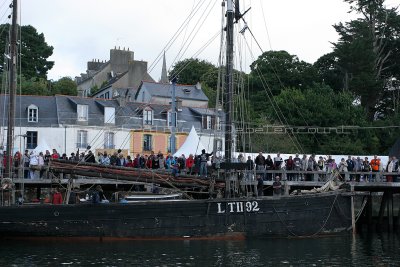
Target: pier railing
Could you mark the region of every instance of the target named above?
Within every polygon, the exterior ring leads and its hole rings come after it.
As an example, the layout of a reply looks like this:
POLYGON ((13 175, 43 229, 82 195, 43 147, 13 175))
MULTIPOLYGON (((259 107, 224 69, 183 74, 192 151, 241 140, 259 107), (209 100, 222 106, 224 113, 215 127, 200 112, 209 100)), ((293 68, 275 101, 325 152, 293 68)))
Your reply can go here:
MULTIPOLYGON (((328 171, 324 170, 312 171, 304 171, 280 169, 280 170, 266 170, 237 170, 240 179, 244 181, 254 181, 259 176, 265 181, 273 181, 277 175, 279 176, 281 181, 317 182, 323 182, 329 180, 333 175, 338 177, 344 181, 371 182, 400 182, 400 172, 386 172, 382 171, 376 172, 340 172, 337 170, 332 170, 328 171)), ((40 166, 24 167, 22 166, 14 169, 12 178, 41 179, 50 179, 51 175, 47 166, 40 166)), ((208 173, 221 177, 224 171, 223 169, 215 169, 210 167, 208 173)), ((0 166, 0 178, 3 178, 4 168, 0 166)), ((187 175, 191 171, 183 170, 183 174, 187 175)))

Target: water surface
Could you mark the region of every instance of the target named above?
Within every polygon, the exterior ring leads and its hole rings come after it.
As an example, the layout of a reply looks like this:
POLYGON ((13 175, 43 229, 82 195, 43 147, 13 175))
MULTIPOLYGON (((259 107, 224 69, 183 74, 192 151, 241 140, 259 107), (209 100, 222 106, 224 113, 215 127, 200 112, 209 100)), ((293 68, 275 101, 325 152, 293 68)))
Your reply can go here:
POLYGON ((305 239, 277 239, 234 241, 132 241, 110 242, 64 242, 1 241, 0 246, 0 266, 148 266, 364 266, 400 266, 400 240, 398 235, 363 236, 359 235, 354 238, 352 236, 305 239))

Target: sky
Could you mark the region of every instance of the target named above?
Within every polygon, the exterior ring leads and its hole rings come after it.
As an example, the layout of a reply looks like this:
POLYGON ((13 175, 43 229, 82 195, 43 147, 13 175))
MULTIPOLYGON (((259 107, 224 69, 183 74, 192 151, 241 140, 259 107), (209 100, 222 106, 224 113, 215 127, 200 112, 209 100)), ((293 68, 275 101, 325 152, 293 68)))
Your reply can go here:
MULTIPOLYGON (((221 0, 75 0, 20 0, 20 21, 22 25, 31 25, 44 35, 48 44, 55 48, 50 60, 56 61, 54 67, 48 74, 49 79, 57 80, 65 76, 75 77, 86 71, 87 61, 94 59, 109 60, 109 50, 115 47, 128 48, 135 53, 135 59, 147 61, 151 77, 159 81, 163 61, 157 57, 165 50, 168 69, 177 61, 195 56, 217 65, 220 41, 217 35, 221 28, 221 0), (195 16, 188 22, 184 23, 181 33, 171 46, 165 47, 192 11, 195 16), (209 40, 213 40, 200 54, 199 51, 209 40)), ((355 14, 348 14, 349 6, 341 0, 241 0, 241 11, 251 7, 245 18, 256 39, 263 51, 274 50, 285 50, 307 62, 313 63, 321 56, 332 51, 332 42, 337 41, 338 37, 332 25, 355 18, 355 14)), ((236 60, 236 68, 248 71, 248 66, 262 53, 248 31, 244 35, 245 39, 239 37, 237 49, 244 48, 240 58, 236 60)), ((0 0, 0 16, 7 13, 8 1, 0 0)), ((391 7, 400 5, 400 0, 387 0, 386 4, 391 7)), ((4 15, 0 19, 2 24, 8 21, 4 15)))

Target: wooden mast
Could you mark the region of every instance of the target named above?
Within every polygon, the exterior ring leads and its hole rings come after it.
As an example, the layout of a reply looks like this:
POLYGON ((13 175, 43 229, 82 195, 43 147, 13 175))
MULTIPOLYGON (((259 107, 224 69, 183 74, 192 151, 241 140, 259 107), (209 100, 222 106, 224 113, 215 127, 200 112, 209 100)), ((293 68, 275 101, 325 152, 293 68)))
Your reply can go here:
POLYGON ((11 37, 10 43, 9 76, 9 101, 7 135, 6 173, 5 177, 12 177, 13 157, 14 130, 15 124, 15 116, 16 98, 17 78, 16 74, 17 54, 17 20, 18 0, 13 0, 12 5, 13 10, 12 14, 11 37))
POLYGON ((225 99, 224 103, 226 115, 225 126, 225 160, 227 167, 232 161, 232 156, 233 141, 234 143, 233 136, 233 37, 234 17, 233 0, 227 0, 227 11, 226 16, 227 20, 226 33, 226 39, 227 45, 226 52, 226 66, 225 89, 225 93, 224 91, 225 99))

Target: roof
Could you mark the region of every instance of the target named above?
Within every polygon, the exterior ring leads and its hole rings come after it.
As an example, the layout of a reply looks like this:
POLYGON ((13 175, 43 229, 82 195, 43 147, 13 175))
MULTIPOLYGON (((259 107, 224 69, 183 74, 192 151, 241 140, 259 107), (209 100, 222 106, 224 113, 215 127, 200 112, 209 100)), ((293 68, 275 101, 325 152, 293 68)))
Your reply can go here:
POLYGON ((189 109, 193 111, 195 113, 200 114, 198 115, 203 115, 216 116, 217 114, 216 110, 215 109, 205 108, 196 108, 190 107, 189 109))
MULTIPOLYGON (((184 99, 188 99, 202 101, 208 101, 208 98, 201 89, 197 89, 195 85, 176 85, 176 89, 175 92, 176 98, 184 99)), ((172 84, 160 83, 153 82, 143 81, 139 88, 136 97, 141 89, 146 89, 149 94, 153 96, 158 96, 162 97, 171 98, 172 90, 172 84)))
MULTIPOLYGON (((50 127, 59 123, 56 115, 55 117, 56 105, 56 98, 49 96, 16 96, 15 124, 15 128, 21 125, 29 127, 29 126, 50 127), (38 109, 38 114, 39 122, 28 122, 28 107, 31 105, 35 105, 38 109)), ((7 123, 8 101, 8 95, 0 95, 0 117, 3 122, 4 117, 4 123, 7 123)))
MULTIPOLYGON (((145 107, 150 107, 153 111, 153 127, 167 127, 167 111, 170 110, 170 106, 135 102, 126 102, 125 106, 120 106, 118 100, 113 100, 94 98, 87 98, 75 96, 55 95, 57 96, 37 96, 24 95, 17 96, 16 107, 16 127, 52 127, 60 125, 83 125, 77 122, 77 105, 87 105, 89 113, 88 120, 84 125, 93 126, 105 126, 104 117, 105 107, 115 107, 115 127, 120 127, 132 129, 139 129, 143 127, 142 112, 145 107), (33 105, 38 106, 38 123, 28 122, 28 106, 33 105)), ((196 129, 201 128, 202 122, 201 110, 207 110, 211 113, 212 109, 205 109, 182 107, 182 110, 178 112, 178 127, 177 131, 188 132, 193 125, 196 129)), ((1 126, 7 126, 7 117, 8 104, 3 104, 8 101, 8 95, 0 95, 0 107, 5 107, 0 109, 0 116, 4 122, 1 126)), ((163 128, 156 128, 162 130, 163 128)))

